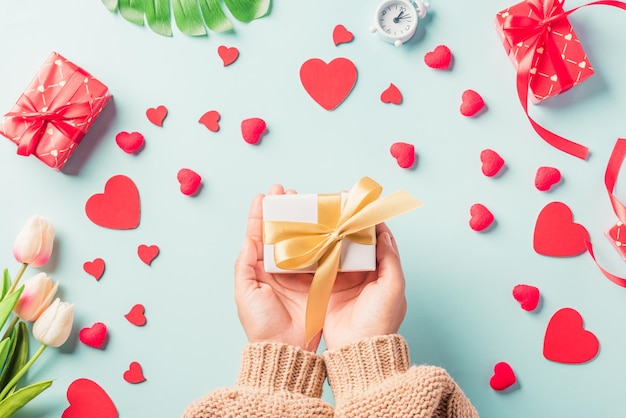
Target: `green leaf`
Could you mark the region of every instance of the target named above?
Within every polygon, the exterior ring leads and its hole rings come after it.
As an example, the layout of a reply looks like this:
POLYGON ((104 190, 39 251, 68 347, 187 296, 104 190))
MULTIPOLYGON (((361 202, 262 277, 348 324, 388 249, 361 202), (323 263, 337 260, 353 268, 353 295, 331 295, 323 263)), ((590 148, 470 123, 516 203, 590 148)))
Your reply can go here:
POLYGON ((148 25, 153 31, 161 35, 168 36, 172 36, 171 23, 171 16, 169 0, 144 0, 144 7, 146 18, 148 25))
POLYGON ((20 389, 4 399, 0 403, 0 418, 9 418, 17 411, 37 396, 46 389, 52 385, 53 381, 50 380, 35 383, 20 389))
POLYGON ((11 336, 12 342, 7 361, 5 367, 0 375, 0 388, 5 388, 5 387, 24 365, 28 359, 28 340, 29 336, 25 323, 20 321, 11 336))
POLYGON ((270 0, 223 0, 235 18, 243 22, 249 22, 264 16, 269 12, 270 0))
POLYGON ((0 343, 0 371, 3 368, 10 350, 11 346, 11 342, 12 342, 10 338, 4 338, 0 343))
POLYGON ((198 3, 198 0, 172 0, 172 6, 177 27, 185 34, 191 36, 199 36, 206 35, 206 32, 198 3))
POLYGON ((143 0, 119 0, 118 5, 119 11, 122 16, 128 21, 134 24, 142 26, 144 23, 144 13, 143 0))
POLYGON ((118 4, 117 0, 102 0, 102 2, 109 11, 113 12, 117 11, 117 8, 118 4))
POLYGON ((2 291, 1 293, 0 300, 3 300, 11 285, 11 280, 10 275, 7 268, 4 269, 3 278, 2 291))
POLYGON ((204 21, 204 22, 209 29, 216 32, 222 32, 230 30, 233 28, 232 24, 227 17, 221 8, 219 0, 198 0, 204 21))
POLYGON ((0 329, 2 329, 13 310, 24 288, 23 284, 22 286, 2 300, 0 303, 0 329))

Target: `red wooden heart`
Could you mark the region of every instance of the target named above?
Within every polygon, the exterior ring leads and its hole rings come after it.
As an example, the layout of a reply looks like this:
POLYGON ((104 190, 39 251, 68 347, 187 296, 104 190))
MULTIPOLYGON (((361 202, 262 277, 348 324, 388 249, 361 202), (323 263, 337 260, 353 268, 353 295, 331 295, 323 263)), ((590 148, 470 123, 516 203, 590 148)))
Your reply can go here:
POLYGON ((131 309, 126 315, 124 315, 127 320, 134 325, 138 326, 142 326, 146 324, 147 320, 145 314, 145 307, 141 304, 135 304, 131 309))
POLYGON ((97 281, 101 278, 104 272, 105 268, 105 264, 104 260, 100 258, 97 258, 92 261, 88 261, 83 264, 83 268, 85 272, 93 276, 97 281))
POLYGON ((105 324, 100 322, 95 322, 91 327, 87 327, 80 330, 79 335, 79 340, 86 345, 96 348, 101 348, 106 340, 107 334, 107 328, 105 324))
POLYGON ((490 380, 490 384, 491 388, 497 391, 501 391, 505 390, 510 387, 516 383, 516 378, 515 374, 513 370, 509 364, 505 362, 498 362, 494 367, 494 373, 490 380))
POLYGON ((343 102, 352 90, 357 80, 357 70, 353 62, 346 58, 336 58, 327 64, 322 60, 315 57, 304 62, 300 69, 300 77, 302 85, 315 102, 327 110, 333 110, 343 102))
POLYGON ((523 284, 519 284, 514 287, 512 293, 515 300, 519 302, 522 309, 528 311, 533 311, 538 305, 540 297, 540 292, 537 287, 523 284))
POLYGON ((589 241, 589 235, 584 226, 573 222, 573 215, 569 207, 561 202, 551 202, 544 207, 539 214, 535 225, 533 241, 534 250, 538 253, 543 255, 555 257, 566 257, 578 255, 586 251, 585 241, 589 241))
POLYGON ((239 50, 235 47, 227 47, 223 45, 218 47, 218 54, 222 60, 225 67, 231 64, 236 61, 239 55, 239 50))
POLYGON ((151 108, 147 109, 146 114, 147 117, 150 122, 158 126, 163 126, 163 122, 167 114, 167 109, 164 105, 160 105, 155 108, 151 108))
POLYGON ((403 99, 402 95, 399 89, 392 82, 386 90, 382 92, 380 98, 383 103, 401 104, 403 99))
POLYGON ((339 44, 351 42, 354 38, 353 33, 347 30, 344 25, 338 24, 340 25, 336 25, 333 31, 333 39, 335 46, 338 46, 339 44))
POLYGON ((70 404, 63 412, 62 418, 118 418, 118 412, 112 400, 102 387, 93 381, 84 378, 80 378, 72 382, 67 390, 67 398, 70 404))
POLYGON ((147 379, 144 377, 141 365, 137 362, 134 361, 129 364, 129 369, 124 372, 123 376, 124 380, 131 384, 135 384, 140 383, 147 379))
POLYGON ((156 245, 150 245, 140 244, 137 249, 139 258, 146 264, 150 266, 151 262, 159 255, 160 248, 156 245))
POLYGON ((125 152, 129 154, 133 153, 140 149, 144 144, 145 140, 143 134, 136 132, 129 133, 124 131, 117 133, 115 140, 118 146, 125 152))
POLYGON ((583 363, 592 359, 598 354, 599 348, 599 342, 596 336, 591 332, 583 328, 583 319, 579 312, 571 308, 562 308, 553 315, 549 322, 545 333, 543 351, 544 357, 549 360, 560 363, 575 364, 583 363))
POLYGON ((398 165, 402 168, 410 168, 414 165, 415 161, 415 149, 413 144, 402 142, 396 142, 391 145, 390 150, 391 155, 396 159, 398 165))
POLYGON ((218 111, 212 110, 203 114, 199 120, 199 122, 203 124, 206 128, 213 132, 217 132, 219 129, 219 121, 221 117, 218 111))
POLYGON ((110 178, 106 183, 104 189, 104 193, 92 195, 86 202, 85 209, 87 217, 95 224, 106 228, 123 230, 136 228, 139 224, 140 218, 140 203, 139 194, 135 184, 129 177, 122 175, 117 175, 110 178))

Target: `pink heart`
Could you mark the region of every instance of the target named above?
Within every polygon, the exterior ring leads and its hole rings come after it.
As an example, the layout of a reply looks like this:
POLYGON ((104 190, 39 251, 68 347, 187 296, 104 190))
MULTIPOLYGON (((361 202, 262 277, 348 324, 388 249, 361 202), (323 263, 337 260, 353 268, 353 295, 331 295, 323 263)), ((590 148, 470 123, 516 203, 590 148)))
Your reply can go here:
POLYGON ((353 62, 346 58, 336 58, 327 64, 319 58, 313 58, 304 62, 300 69, 300 77, 302 85, 311 98, 326 110, 332 110, 339 106, 347 97, 356 83, 357 77, 357 70, 353 62))
POLYGON ((142 326, 146 324, 147 320, 145 314, 145 307, 141 304, 135 304, 131 309, 126 315, 124 315, 127 320, 132 324, 136 326, 142 326))
POLYGON ((180 190, 184 195, 191 196, 195 194, 198 190, 200 186, 202 179, 200 175, 194 171, 186 168, 181 168, 177 175, 177 179, 180 185, 180 190))
POLYGON ((476 115, 480 111, 484 108, 485 104, 483 99, 478 93, 473 90, 465 90, 462 94, 462 103, 460 107, 460 111, 462 115, 469 117, 476 115))
POLYGON ((150 245, 140 244, 137 250, 139 258, 147 265, 151 265, 152 261, 159 255, 160 248, 156 245, 150 245))
POLYGON ((250 118, 242 121, 241 124, 241 131, 244 141, 250 144, 256 144, 260 142, 261 137, 266 131, 267 127, 266 123, 263 119, 259 118, 250 118))
POLYGON ((101 278, 104 272, 105 268, 105 264, 104 260, 100 258, 97 258, 92 261, 88 261, 83 264, 83 268, 85 272, 93 276, 97 281, 101 278))
POLYGON ((397 142, 391 145, 390 150, 391 155, 396 159, 397 163, 400 167, 405 169, 410 168, 414 165, 415 161, 415 149, 413 144, 401 142, 397 142))
POLYGON ((381 94, 380 98, 383 103, 401 104, 403 99, 402 95, 399 89, 392 83, 391 83, 389 87, 381 94))
POLYGON ((484 175, 488 177, 492 177, 496 175, 504 165, 505 161, 498 153, 490 149, 486 149, 481 152, 480 157, 482 164, 481 169, 484 175))
POLYGON ((512 294, 515 300, 519 302, 522 309, 526 311, 533 311, 538 305, 540 297, 540 292, 537 287, 523 284, 519 284, 513 287, 512 294))
POLYGON ((470 227, 475 231, 483 231, 491 225, 494 220, 494 216, 483 204, 477 203, 470 207, 470 215, 471 217, 469 223, 470 227))
POLYGON ((540 191, 547 191, 554 185, 560 182, 561 178, 561 173, 557 168, 544 166, 538 168, 536 173, 535 180, 535 187, 540 191))
POLYGON ((438 45, 433 51, 425 53, 424 60, 425 64, 429 67, 435 69, 443 70, 448 69, 452 59, 452 54, 449 48, 445 45, 438 45))
POLYGON ((159 126, 163 126, 163 122, 168 113, 166 107, 162 105, 157 106, 159 107, 154 108, 150 108, 146 110, 146 115, 149 121, 155 125, 159 126))
POLYGON ((490 385, 493 390, 499 391, 503 391, 512 386, 516 383, 516 378, 515 374, 513 370, 509 364, 505 362, 498 362, 494 367, 494 373, 490 380, 490 385))
POLYGON ((339 44, 351 42, 354 38, 354 35, 344 27, 345 26, 340 24, 336 25, 333 31, 333 39, 335 46, 338 46, 339 44))
POLYGON ((227 47, 223 45, 218 47, 218 54, 222 60, 225 67, 231 64, 236 61, 239 55, 239 50, 235 47, 227 47))
POLYGON ((203 124, 206 128, 213 132, 217 132, 219 129, 219 121, 221 117, 218 111, 212 110, 203 114, 199 120, 199 122, 203 124))
POLYGON ((123 377, 126 382, 133 384, 137 384, 145 381, 146 379, 143 374, 141 365, 137 362, 134 361, 129 364, 129 369, 124 372, 123 377))
POLYGON ((120 149, 129 154, 133 153, 140 149, 144 144, 144 137, 141 133, 137 132, 127 133, 129 132, 119 132, 116 136, 115 140, 120 149))
POLYGON ((96 382, 84 378, 72 381, 67 390, 67 399, 70 404, 62 414, 62 418, 118 418, 118 412, 113 402, 107 393, 96 382))
POLYGON ((80 330, 79 335, 79 340, 86 345, 96 348, 101 348, 106 340, 107 334, 107 328, 105 324, 100 322, 96 322, 90 327, 84 328, 80 330))

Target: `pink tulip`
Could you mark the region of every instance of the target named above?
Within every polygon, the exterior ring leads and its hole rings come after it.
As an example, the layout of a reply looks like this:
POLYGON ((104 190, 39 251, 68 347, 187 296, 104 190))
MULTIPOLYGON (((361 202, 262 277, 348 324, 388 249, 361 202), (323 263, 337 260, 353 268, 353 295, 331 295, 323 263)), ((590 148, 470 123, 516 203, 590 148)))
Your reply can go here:
POLYGON ((14 257, 18 262, 36 267, 40 267, 47 263, 52 253, 54 237, 54 227, 44 219, 38 216, 33 216, 28 220, 19 233, 14 243, 13 248, 14 257))
POLYGON ((57 291, 59 283, 53 283, 51 279, 45 273, 41 272, 31 278, 24 283, 24 288, 16 305, 14 311, 23 321, 36 321, 39 317, 50 304, 57 291))
POLYGON ((73 323, 74 305, 66 302, 62 302, 57 298, 41 315, 33 324, 32 331, 34 338, 46 346, 58 347, 66 342, 71 332, 73 323))

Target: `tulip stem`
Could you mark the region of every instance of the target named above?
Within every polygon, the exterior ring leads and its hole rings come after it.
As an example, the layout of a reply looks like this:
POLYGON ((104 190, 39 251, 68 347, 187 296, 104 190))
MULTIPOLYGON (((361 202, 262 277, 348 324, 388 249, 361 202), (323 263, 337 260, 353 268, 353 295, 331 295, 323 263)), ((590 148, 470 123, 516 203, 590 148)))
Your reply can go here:
POLYGON ((7 291, 7 295, 13 293, 15 290, 28 265, 27 263, 23 263, 8 292, 7 291))
POLYGON ((0 394, 0 400, 3 400, 7 395, 10 390, 15 386, 16 386, 19 380, 39 357, 48 346, 43 343, 31 358, 18 372, 9 382, 5 387, 0 394))
POLYGON ((20 318, 19 318, 16 314, 7 328, 1 340, 0 341, 4 340, 5 339, 10 335, 20 318))

